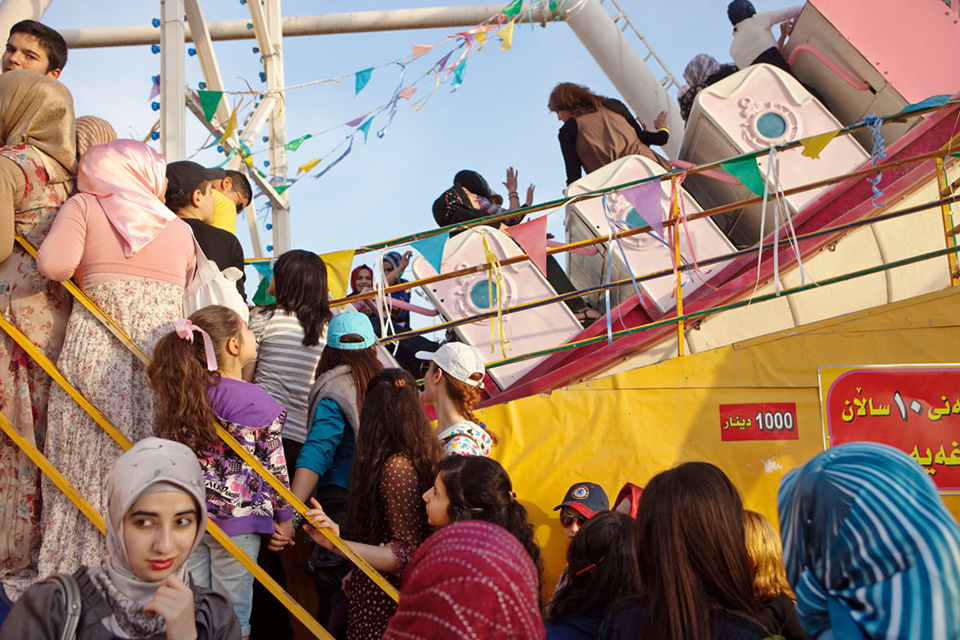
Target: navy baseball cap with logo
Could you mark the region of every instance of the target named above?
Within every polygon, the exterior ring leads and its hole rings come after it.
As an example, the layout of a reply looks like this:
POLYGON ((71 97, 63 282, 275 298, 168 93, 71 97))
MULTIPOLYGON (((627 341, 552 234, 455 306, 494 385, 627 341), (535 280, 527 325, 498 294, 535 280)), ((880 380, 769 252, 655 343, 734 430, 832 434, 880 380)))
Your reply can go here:
POLYGON ((588 519, 600 511, 609 510, 609 500, 603 488, 598 484, 590 482, 578 482, 569 488, 562 503, 555 507, 554 511, 558 510, 565 506, 572 508, 588 519))

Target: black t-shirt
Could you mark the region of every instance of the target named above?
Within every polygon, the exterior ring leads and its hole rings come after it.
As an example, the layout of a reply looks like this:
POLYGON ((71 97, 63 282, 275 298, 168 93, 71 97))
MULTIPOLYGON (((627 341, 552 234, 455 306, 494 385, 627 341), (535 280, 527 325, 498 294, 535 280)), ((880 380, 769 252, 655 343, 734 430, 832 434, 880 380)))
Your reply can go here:
MULTIPOLYGON (((199 245, 207 258, 217 264, 220 271, 232 266, 244 273, 244 255, 242 247, 238 239, 231 233, 205 223, 199 219, 189 218, 182 218, 192 229, 199 245)), ((235 283, 245 303, 247 299, 244 286, 245 282, 245 275, 235 283)))

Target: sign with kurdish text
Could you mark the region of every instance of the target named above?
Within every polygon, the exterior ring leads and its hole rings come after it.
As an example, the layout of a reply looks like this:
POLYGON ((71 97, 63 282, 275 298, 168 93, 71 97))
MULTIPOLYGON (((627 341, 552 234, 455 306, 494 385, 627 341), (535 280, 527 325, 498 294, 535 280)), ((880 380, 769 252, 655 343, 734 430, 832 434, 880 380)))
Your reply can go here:
POLYGON ((722 441, 790 440, 798 439, 796 403, 750 403, 748 404, 719 404, 719 415, 722 441))
POLYGON ((871 441, 887 444, 903 451, 922 465, 942 492, 960 492, 960 369, 960 365, 897 365, 893 366, 868 366, 852 368, 823 368, 819 369, 821 402, 826 446, 834 446, 853 441, 871 441))

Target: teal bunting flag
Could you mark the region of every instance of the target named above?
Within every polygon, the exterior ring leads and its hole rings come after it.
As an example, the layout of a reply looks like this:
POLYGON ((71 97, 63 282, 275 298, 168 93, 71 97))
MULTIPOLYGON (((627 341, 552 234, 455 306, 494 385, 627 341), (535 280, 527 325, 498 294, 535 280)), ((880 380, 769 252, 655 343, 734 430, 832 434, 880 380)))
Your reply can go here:
POLYGON ((251 264, 254 268, 262 278, 268 278, 272 277, 273 267, 272 263, 269 260, 264 262, 255 262, 251 264))
POLYGON ((436 271, 439 275, 441 269, 444 249, 446 243, 450 235, 449 231, 444 233, 412 242, 411 246, 421 254, 436 271))
POLYGON ((459 86, 462 82, 466 64, 468 60, 465 58, 459 62, 455 68, 454 73, 452 84, 453 87, 459 86))
POLYGON ((366 144, 369 131, 373 118, 371 117, 358 127, 358 131, 362 131, 364 135, 364 141, 366 144))
POLYGON ((373 70, 373 68, 369 68, 355 73, 355 96, 367 85, 371 78, 373 70))
POLYGON ((764 192, 764 180, 759 170, 756 157, 752 156, 725 161, 720 163, 721 168, 741 182, 755 195, 762 196, 764 192))

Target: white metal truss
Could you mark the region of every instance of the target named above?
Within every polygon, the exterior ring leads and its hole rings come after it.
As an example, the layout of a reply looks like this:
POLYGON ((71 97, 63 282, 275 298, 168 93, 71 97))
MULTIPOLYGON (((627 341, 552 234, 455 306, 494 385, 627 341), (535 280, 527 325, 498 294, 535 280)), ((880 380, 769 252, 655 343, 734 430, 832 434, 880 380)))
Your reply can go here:
MULTIPOLYGON (((644 61, 651 66, 651 59, 660 70, 662 74, 659 80, 664 89, 668 91, 672 88, 679 88, 681 84, 654 49, 647 39, 642 34, 630 18, 618 0, 609 0, 616 11, 612 16, 613 21, 620 28, 621 32, 626 33, 628 29, 636 36, 645 51, 640 51, 644 61)), ((602 4, 608 0, 599 0, 602 4)))

